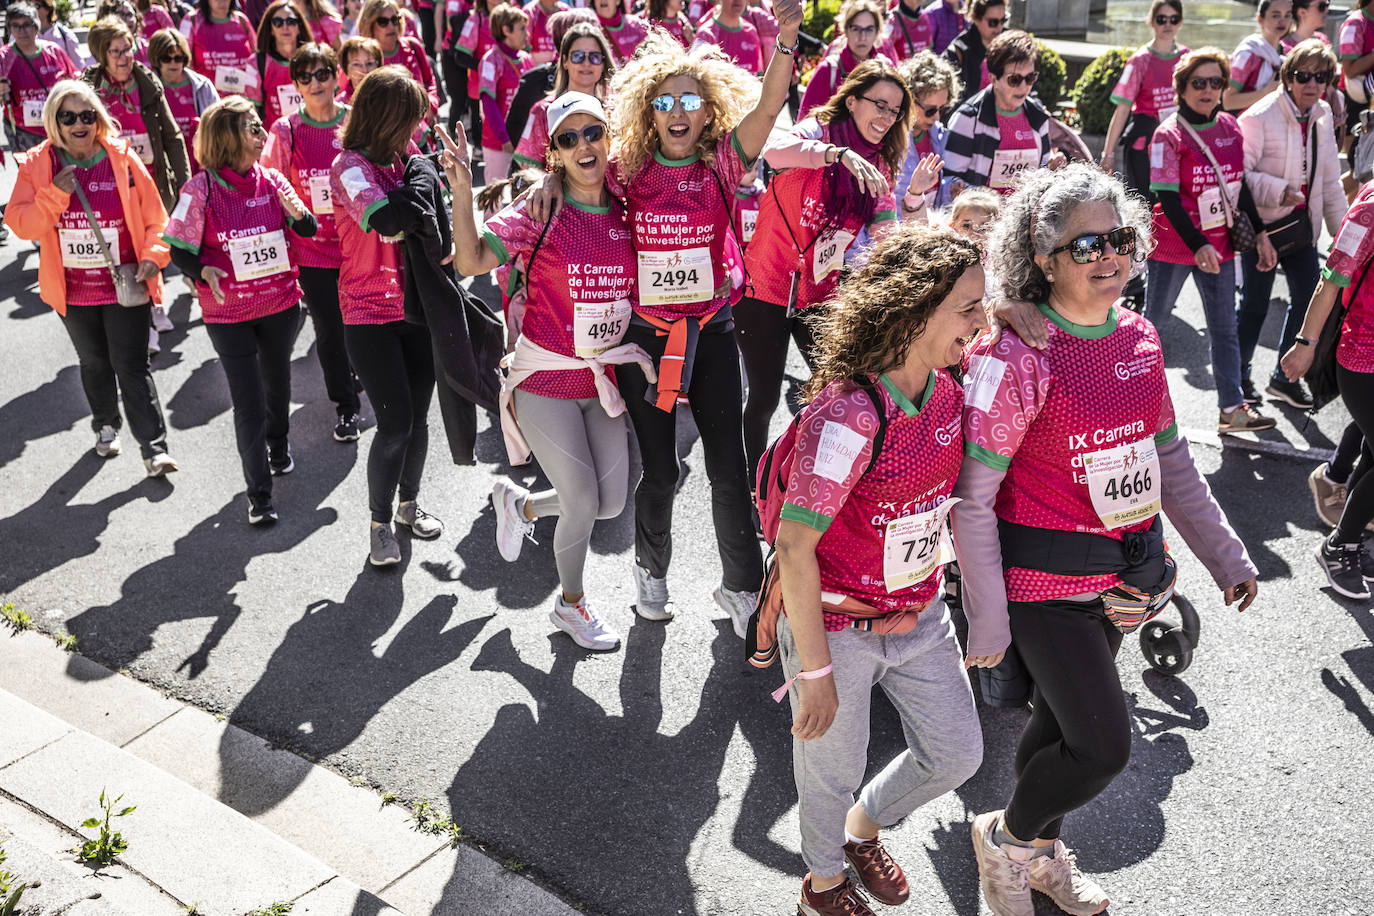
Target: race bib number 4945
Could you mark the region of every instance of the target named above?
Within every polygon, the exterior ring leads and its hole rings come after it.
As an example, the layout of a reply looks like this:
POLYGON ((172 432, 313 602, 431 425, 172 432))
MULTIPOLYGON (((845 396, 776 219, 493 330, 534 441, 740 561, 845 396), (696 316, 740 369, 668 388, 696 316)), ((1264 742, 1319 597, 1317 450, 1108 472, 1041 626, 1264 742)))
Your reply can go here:
POLYGON ((626 332, 631 314, 631 300, 624 299, 613 302, 574 302, 574 344, 576 356, 592 358, 618 345, 626 332))

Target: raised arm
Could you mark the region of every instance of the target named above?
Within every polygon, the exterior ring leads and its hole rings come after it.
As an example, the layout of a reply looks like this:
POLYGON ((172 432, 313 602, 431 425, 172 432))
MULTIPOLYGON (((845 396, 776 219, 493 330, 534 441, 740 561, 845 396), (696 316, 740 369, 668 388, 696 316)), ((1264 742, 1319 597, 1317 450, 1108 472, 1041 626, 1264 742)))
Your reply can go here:
MULTIPOLYGON (((775 52, 764 74, 761 94, 755 106, 742 120, 735 130, 735 139, 743 158, 750 164, 758 158, 786 101, 795 64, 794 54, 775 52)), ((802 18, 802 0, 775 0, 773 11, 779 25, 778 46, 795 50, 802 18)))
POLYGON ((454 247, 454 265, 462 275, 471 276, 487 273, 500 265, 500 258, 487 244, 478 231, 473 208, 472 178, 465 136, 461 132, 456 142, 442 125, 436 123, 435 127, 444 146, 439 158, 452 192, 452 212, 454 247))

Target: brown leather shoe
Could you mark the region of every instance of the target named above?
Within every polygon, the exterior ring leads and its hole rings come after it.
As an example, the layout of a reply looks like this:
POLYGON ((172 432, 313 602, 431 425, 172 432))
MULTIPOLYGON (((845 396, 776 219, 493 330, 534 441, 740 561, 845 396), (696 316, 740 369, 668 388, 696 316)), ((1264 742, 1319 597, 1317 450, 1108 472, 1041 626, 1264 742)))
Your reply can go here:
POLYGON ((812 892, 810 884, 811 875, 809 873, 804 880, 801 894, 797 906, 798 916, 877 916, 869 906, 863 894, 847 875, 839 885, 822 892, 812 892))
POLYGON ((877 836, 861 844, 845 843, 844 850, 846 859, 855 870, 864 888, 881 903, 890 906, 897 906, 905 903, 909 895, 909 885, 902 870, 887 852, 877 836))

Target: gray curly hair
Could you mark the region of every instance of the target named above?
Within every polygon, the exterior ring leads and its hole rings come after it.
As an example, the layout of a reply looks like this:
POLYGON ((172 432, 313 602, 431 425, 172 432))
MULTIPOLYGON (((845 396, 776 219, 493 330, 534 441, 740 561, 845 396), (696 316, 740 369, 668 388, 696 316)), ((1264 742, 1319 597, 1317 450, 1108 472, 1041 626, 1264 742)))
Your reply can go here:
POLYGON ((1027 176, 1017 191, 1005 201, 988 245, 989 259, 996 285, 1004 298, 1043 303, 1049 296, 1050 284, 1034 259, 1034 255, 1046 255, 1061 244, 1070 214, 1075 206, 1083 202, 1106 201, 1115 207, 1121 224, 1136 229, 1138 245, 1132 272, 1136 273, 1152 248, 1150 209, 1142 198, 1129 192, 1120 180, 1087 163, 1074 163, 1057 171, 1040 169, 1027 176))

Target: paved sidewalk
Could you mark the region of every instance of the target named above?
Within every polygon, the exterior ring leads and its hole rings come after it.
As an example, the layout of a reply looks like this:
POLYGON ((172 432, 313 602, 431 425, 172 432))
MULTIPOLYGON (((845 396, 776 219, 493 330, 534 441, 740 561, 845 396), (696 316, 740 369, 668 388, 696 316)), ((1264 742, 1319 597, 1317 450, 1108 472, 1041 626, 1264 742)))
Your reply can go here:
POLYGON ((293 904, 292 914, 371 916, 469 913, 478 899, 483 912, 505 916, 562 916, 575 912, 552 894, 447 833, 422 832, 410 812, 328 770, 80 656, 66 653, 43 634, 5 630, 0 637, 0 716, 0 839, 14 883, 40 882, 23 895, 24 913, 147 916, 173 916, 193 905, 206 916, 247 913, 276 902, 293 904), (83 820, 100 813, 97 801, 102 792, 138 809, 112 824, 130 843, 116 865, 95 872, 81 864, 72 851, 96 831, 78 829, 83 820))

